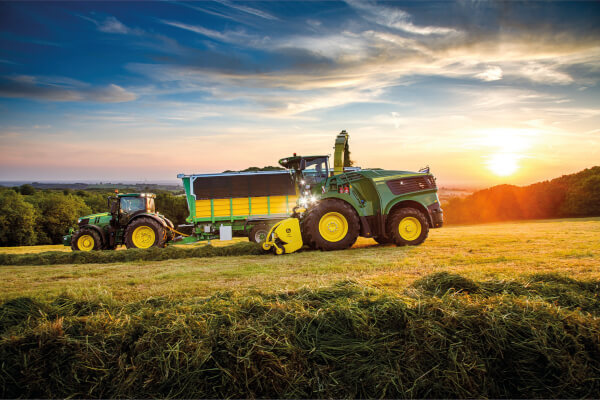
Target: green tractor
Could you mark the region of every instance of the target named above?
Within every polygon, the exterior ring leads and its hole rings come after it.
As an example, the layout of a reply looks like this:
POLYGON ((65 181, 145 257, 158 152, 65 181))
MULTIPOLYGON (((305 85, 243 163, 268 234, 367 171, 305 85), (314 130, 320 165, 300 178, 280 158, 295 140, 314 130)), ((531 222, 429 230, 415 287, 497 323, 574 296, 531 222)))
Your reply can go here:
POLYGON ((150 193, 134 193, 130 194, 119 194, 108 198, 108 205, 110 212, 95 214, 82 217, 78 219, 78 228, 75 232, 72 228, 67 235, 63 237, 63 244, 70 247, 75 251, 108 250, 113 250, 119 245, 124 245, 128 248, 139 248, 164 247, 168 241, 173 239, 174 226, 172 222, 155 210, 155 195, 150 193))
POLYGON ((327 250, 338 250, 351 247, 359 236, 373 238, 379 243, 393 243, 399 246, 422 244, 427 237, 429 229, 441 227, 443 223, 443 214, 438 197, 435 179, 428 167, 418 172, 344 167, 350 164, 348 157, 348 132, 342 131, 336 138, 333 172, 329 170, 329 156, 294 156, 281 159, 279 163, 291 171, 301 196, 291 218, 281 221, 272 227, 263 246, 263 250, 273 250, 276 254, 291 253, 306 245, 312 249, 327 250))

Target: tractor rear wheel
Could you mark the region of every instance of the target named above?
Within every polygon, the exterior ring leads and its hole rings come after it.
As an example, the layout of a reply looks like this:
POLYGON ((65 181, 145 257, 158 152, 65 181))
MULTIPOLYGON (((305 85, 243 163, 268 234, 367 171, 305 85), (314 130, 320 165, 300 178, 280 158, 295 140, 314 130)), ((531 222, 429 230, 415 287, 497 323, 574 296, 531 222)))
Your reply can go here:
POLYGON ((167 231, 165 227, 153 218, 147 217, 141 217, 131 222, 127 227, 124 234, 126 248, 141 248, 143 249, 153 247, 165 247, 167 239, 167 231))
POLYGON ((71 247, 73 251, 85 251, 98 250, 102 249, 102 241, 100 235, 94 229, 86 228, 82 228, 73 235, 71 241, 71 247))
POLYGON ((360 221, 354 209, 346 202, 332 199, 322 201, 305 216, 303 223, 303 241, 312 248, 323 250, 339 250, 349 248, 356 242, 360 229, 360 221))
POLYGON ((268 225, 264 224, 258 224, 253 226, 249 233, 248 237, 251 242, 258 243, 258 244, 263 243, 266 239, 270 229, 268 225))
POLYGON ((394 243, 399 246, 410 245, 418 245, 424 242, 428 235, 429 227, 428 221, 422 212, 413 208, 402 208, 397 210, 388 218, 387 229, 387 237, 391 238, 394 243))

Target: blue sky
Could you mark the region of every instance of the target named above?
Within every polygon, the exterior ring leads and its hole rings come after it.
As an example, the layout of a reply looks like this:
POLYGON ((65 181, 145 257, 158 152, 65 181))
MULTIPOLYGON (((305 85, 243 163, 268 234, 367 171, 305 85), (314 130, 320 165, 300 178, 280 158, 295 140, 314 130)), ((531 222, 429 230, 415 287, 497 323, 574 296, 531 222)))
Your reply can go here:
POLYGON ((599 164, 600 102, 598 83, 600 76, 600 2, 395 2, 345 1, 307 2, 285 1, 246 2, 226 0, 187 2, 0 2, 0 180, 174 180, 177 173, 208 172, 273 164, 293 152, 304 154, 331 153, 334 137, 342 128, 350 131, 352 156, 359 166, 417 170, 428 163, 443 185, 486 186, 504 182, 524 184, 557 176, 599 164))

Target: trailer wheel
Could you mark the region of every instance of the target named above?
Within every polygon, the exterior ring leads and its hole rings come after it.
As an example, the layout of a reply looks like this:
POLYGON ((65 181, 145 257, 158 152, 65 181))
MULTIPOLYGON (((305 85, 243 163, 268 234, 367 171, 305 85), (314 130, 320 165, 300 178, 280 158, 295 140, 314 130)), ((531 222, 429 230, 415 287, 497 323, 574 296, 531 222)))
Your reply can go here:
POLYGON ((402 208, 397 210, 388 218, 387 229, 387 236, 391 238, 394 243, 399 246, 410 245, 418 245, 424 242, 428 235, 429 230, 429 226, 426 218, 421 211, 413 208, 402 208))
POLYGON ((125 240, 125 244, 127 248, 141 248, 143 249, 153 247, 165 247, 167 239, 167 235, 165 227, 155 220, 148 217, 141 217, 131 222, 127 227, 124 234, 125 240))
POLYGON ((351 247, 355 242, 358 236, 360 228, 359 218, 353 208, 346 202, 339 200, 325 200, 321 202, 305 217, 303 225, 305 232, 305 241, 310 247, 322 250, 339 250, 351 247))
POLYGON ((73 235, 71 241, 71 247, 73 251, 85 251, 98 250, 102 249, 102 243, 100 235, 93 229, 87 228, 82 228, 73 235))
POLYGON ((264 224, 257 224, 252 227, 248 236, 249 240, 258 244, 262 243, 266 240, 268 233, 270 229, 268 225, 264 224))

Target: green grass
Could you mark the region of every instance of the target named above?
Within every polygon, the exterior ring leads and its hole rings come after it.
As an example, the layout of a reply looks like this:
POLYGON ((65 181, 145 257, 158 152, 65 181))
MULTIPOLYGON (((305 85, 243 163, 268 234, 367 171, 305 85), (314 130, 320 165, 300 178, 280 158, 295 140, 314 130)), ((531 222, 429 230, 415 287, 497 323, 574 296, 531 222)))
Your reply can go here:
POLYGON ((95 264, 0 266, 0 386, 3 397, 385 397, 598 398, 600 385, 600 219, 575 219, 451 227, 431 231, 429 239, 419 247, 378 246, 371 240, 361 239, 353 249, 335 252, 303 252, 282 256, 263 254, 95 264))

